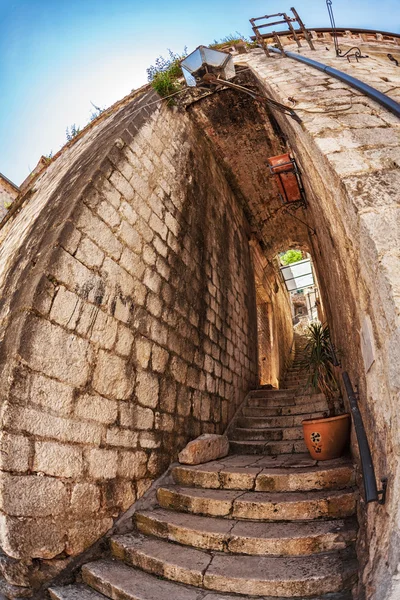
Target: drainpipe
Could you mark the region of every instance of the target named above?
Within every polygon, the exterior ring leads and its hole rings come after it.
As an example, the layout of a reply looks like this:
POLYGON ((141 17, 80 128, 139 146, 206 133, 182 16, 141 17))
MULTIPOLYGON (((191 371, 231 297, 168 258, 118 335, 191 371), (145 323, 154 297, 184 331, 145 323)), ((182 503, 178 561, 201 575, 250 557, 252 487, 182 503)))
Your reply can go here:
POLYGON ((283 53, 277 48, 268 46, 268 50, 277 54, 283 55, 317 69, 345 83, 361 92, 383 106, 400 119, 400 104, 385 94, 356 78, 334 68, 304 56, 291 52, 286 51, 283 53))

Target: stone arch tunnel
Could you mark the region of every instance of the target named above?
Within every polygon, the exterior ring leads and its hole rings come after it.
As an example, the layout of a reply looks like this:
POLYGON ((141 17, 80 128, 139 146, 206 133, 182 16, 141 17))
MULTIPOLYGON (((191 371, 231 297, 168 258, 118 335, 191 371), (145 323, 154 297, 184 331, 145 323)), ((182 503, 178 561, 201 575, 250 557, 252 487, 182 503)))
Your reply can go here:
MULTIPOLYGON (((257 307, 273 333, 264 380, 278 388, 290 356, 293 333, 286 292, 273 261, 280 249, 299 247, 312 254, 327 320, 344 365, 358 388, 362 412, 378 476, 389 476, 390 486, 386 506, 360 504, 361 533, 359 537, 360 586, 372 600, 387 598, 400 561, 399 550, 399 341, 399 121, 373 101, 327 75, 285 59, 267 59, 258 49, 237 58, 239 82, 284 102, 294 96, 302 124, 228 88, 171 109, 147 86, 114 106, 64 148, 31 182, 0 230, 1 397, 2 401, 0 528, 2 592, 7 598, 27 596, 61 571, 112 527, 115 519, 141 497, 155 479, 165 471, 188 441, 203 433, 223 433, 249 390, 258 386, 257 307), (308 205, 293 217, 281 210, 278 189, 267 168, 266 158, 289 151, 295 156, 302 174, 308 205), (333 113, 329 103, 333 97, 344 108, 333 113)), ((381 67, 393 85, 399 78, 395 66, 376 56, 368 65, 348 64, 372 82, 381 67)), ((357 463, 357 444, 351 441, 357 463)))

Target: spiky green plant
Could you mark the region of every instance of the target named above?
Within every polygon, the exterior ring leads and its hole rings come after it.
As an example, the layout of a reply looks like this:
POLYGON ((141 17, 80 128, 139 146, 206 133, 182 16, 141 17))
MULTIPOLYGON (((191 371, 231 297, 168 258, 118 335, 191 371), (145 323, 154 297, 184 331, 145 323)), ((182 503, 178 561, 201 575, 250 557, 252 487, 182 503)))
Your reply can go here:
MULTIPOLYGON (((176 92, 178 92, 182 87, 175 77, 173 77, 169 71, 159 71, 154 77, 152 81, 152 85, 159 95, 163 98, 170 96, 176 92)), ((169 106, 173 104, 171 97, 168 102, 169 106)))
MULTIPOLYGON (((180 55, 169 50, 168 51, 168 58, 160 56, 155 60, 155 64, 147 68, 148 79, 161 97, 165 98, 181 90, 182 86, 179 81, 183 76, 182 70, 180 64, 182 60, 187 54, 187 49, 185 46, 183 53, 180 55)), ((174 103, 173 99, 169 99, 167 104, 171 105, 174 103)))
POLYGON ((307 387, 318 389, 325 394, 327 400, 329 412, 329 416, 335 416, 335 409, 334 396, 338 388, 334 372, 334 362, 330 337, 330 332, 328 326, 315 321, 309 325, 306 335, 308 340, 304 350, 303 367, 307 369, 308 375, 307 387))

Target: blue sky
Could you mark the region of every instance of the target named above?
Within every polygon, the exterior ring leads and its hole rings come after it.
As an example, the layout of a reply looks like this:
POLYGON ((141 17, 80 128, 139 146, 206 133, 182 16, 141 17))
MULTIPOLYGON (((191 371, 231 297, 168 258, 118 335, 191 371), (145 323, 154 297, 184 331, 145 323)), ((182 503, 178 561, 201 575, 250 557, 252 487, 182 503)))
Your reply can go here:
MULTIPOLYGON (((58 151, 65 141, 65 128, 73 123, 84 127, 91 114, 91 100, 98 106, 106 107, 146 82, 146 67, 168 48, 180 53, 186 45, 190 51, 200 44, 207 44, 237 31, 249 36, 251 32, 248 18, 289 10, 293 0, 286 4, 281 0, 202 0, 197 1, 77 0, 0 0, 0 171, 19 185, 34 167, 42 154, 58 151)), ((354 26, 400 32, 400 18, 397 0, 381 0, 380 4, 358 0, 332 0, 337 26, 354 26)), ((294 4, 307 26, 328 26, 328 19, 325 0, 302 0, 294 4)))

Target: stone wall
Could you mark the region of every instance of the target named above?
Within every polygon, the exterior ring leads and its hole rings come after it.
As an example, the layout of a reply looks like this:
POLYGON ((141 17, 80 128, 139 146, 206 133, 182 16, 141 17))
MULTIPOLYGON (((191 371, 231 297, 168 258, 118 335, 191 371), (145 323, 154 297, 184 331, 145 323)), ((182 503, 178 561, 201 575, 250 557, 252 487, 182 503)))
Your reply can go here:
MULTIPOLYGON (((389 476, 389 490, 386 506, 382 507, 375 503, 366 506, 361 499, 359 512, 361 527, 359 550, 361 565, 360 597, 375 600, 396 599, 395 583, 400 563, 399 545, 400 435, 398 408, 400 389, 398 365, 400 343, 399 330, 399 257, 400 236, 398 194, 400 189, 399 153, 400 143, 400 121, 385 109, 341 82, 310 67, 279 57, 268 59, 258 49, 246 60, 270 96, 281 102, 288 103, 288 97, 295 100, 295 108, 303 121, 302 126, 276 113, 277 118, 295 154, 302 172, 309 201, 306 221, 317 230, 311 237, 311 250, 321 289, 323 302, 334 339, 342 354, 342 366, 349 371, 354 386, 359 385, 361 410, 371 446, 377 477, 389 476)), ((323 43, 314 53, 303 48, 301 53, 344 70, 383 91, 390 88, 388 94, 395 94, 400 81, 400 72, 383 56, 350 63, 332 58, 333 52, 323 43)), ((357 455, 357 445, 353 439, 353 452, 357 455)), ((239 57, 242 65, 246 59, 239 57)))
POLYGON ((1 290, 1 393, 2 399, 0 540, 4 555, 0 562, 5 581, 0 589, 7 597, 30 594, 29 590, 57 572, 110 528, 115 518, 145 492, 153 479, 164 471, 187 441, 204 432, 222 432, 245 395, 257 382, 255 291, 246 220, 208 145, 184 114, 160 106, 154 93, 147 91, 129 99, 67 148, 34 182, 33 194, 17 216, 3 228, 0 254, 1 290))
POLYGON ((278 389, 292 359, 293 339, 292 313, 290 303, 290 298, 279 272, 279 266, 273 261, 269 263, 257 242, 253 239, 251 243, 253 258, 256 288, 258 347, 259 381, 261 385, 270 384, 278 389))

